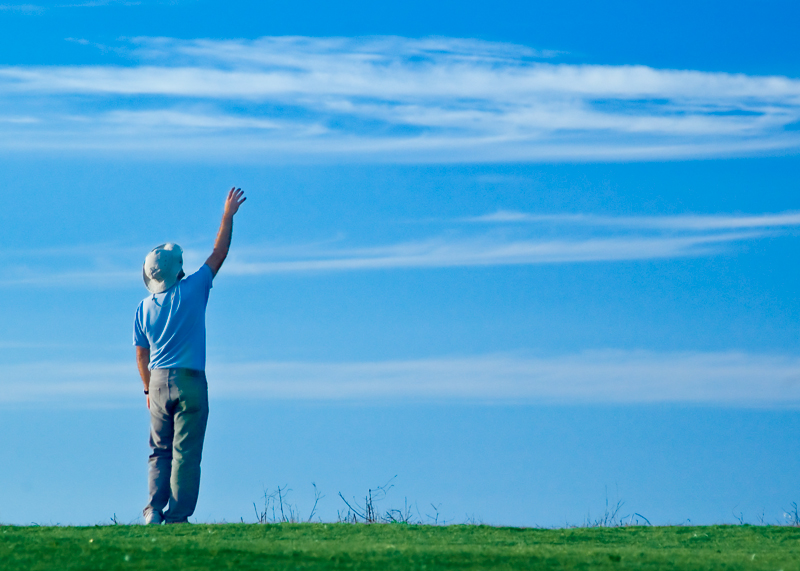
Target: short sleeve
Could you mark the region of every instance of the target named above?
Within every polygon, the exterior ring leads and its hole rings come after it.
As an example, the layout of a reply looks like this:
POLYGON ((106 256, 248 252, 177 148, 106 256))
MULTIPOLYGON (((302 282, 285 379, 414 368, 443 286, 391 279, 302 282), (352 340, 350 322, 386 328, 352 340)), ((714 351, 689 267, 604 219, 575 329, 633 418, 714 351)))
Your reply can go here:
POLYGON ((203 264, 196 272, 186 277, 182 281, 183 287, 187 287, 194 292, 200 292, 205 291, 206 293, 212 288, 213 274, 212 270, 207 264, 203 264))
POLYGON ((214 275, 212 270, 207 264, 203 264, 203 266, 196 272, 204 281, 206 288, 210 290, 213 286, 213 281, 214 275))
POLYGON ((136 312, 134 323, 133 336, 133 345, 140 347, 149 348, 150 344, 145 334, 143 327, 143 319, 142 304, 140 304, 136 312))
POLYGON ((207 303, 212 285, 213 277, 213 273, 211 269, 207 264, 203 264, 197 271, 185 278, 180 283, 181 290, 184 299, 203 300, 203 304, 207 303))

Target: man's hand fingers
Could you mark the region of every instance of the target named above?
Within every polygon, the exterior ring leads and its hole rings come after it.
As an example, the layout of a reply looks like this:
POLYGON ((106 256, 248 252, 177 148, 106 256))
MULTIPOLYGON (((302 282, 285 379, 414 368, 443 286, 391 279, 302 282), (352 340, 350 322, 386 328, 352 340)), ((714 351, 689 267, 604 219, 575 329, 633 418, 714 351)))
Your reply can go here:
POLYGON ((241 188, 233 187, 229 192, 226 201, 226 212, 230 208, 230 213, 235 213, 238 208, 246 199, 246 197, 244 197, 244 193, 241 188))

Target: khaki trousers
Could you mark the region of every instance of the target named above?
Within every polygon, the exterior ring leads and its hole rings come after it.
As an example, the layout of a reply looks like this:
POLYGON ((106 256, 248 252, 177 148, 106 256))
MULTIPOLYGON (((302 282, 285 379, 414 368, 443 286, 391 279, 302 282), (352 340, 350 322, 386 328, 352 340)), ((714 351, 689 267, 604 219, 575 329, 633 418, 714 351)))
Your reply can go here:
POLYGON ((200 467, 203 445, 209 410, 207 384, 205 372, 191 369, 153 369, 149 389, 151 419, 149 469, 149 501, 144 510, 145 516, 150 511, 161 513, 166 523, 185 523, 194 512, 198 498, 200 479, 200 467))

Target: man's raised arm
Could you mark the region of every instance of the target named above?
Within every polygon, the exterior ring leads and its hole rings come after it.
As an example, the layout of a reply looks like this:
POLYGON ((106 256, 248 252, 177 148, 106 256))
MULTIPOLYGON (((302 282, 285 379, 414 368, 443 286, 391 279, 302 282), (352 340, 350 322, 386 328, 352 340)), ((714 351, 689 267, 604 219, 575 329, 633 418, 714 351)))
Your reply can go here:
POLYGON ((233 218, 240 206, 246 199, 242 190, 234 187, 230 190, 226 199, 221 225, 216 239, 213 251, 205 263, 210 268, 215 277, 227 256, 229 251, 232 234, 233 218))

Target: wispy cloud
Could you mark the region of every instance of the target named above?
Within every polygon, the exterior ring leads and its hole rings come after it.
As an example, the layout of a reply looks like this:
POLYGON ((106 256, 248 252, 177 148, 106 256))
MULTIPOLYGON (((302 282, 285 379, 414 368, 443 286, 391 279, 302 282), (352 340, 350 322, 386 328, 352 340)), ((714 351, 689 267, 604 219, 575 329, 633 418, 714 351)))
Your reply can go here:
MULTIPOLYGON (((374 362, 322 363, 300 362, 210 363, 208 369, 211 397, 222 400, 256 399, 343 402, 387 402, 454 401, 483 403, 574 404, 633 403, 678 403, 746 407, 797 407, 800 403, 800 358, 783 355, 766 355, 730 352, 708 353, 599 350, 547 357, 506 354, 374 362)), ((0 370, 0 404, 43 403, 53 406, 143 406, 135 369, 131 363, 42 363, 3 366, 0 370), (24 372, 25 386, 14 381, 24 372)))
POLYGON ((475 238, 443 238, 425 241, 400 243, 387 246, 357 249, 332 249, 316 253, 310 251, 305 259, 258 261, 245 260, 235 255, 226 267, 226 272, 235 275, 253 275, 304 272, 337 271, 404 268, 460 267, 619 261, 672 258, 707 255, 719 252, 720 247, 726 243, 760 237, 755 233, 721 233, 712 235, 643 237, 637 236, 577 239, 512 239, 490 236, 475 238))
POLYGON ((149 129, 155 127, 175 127, 189 129, 277 129, 282 126, 276 121, 231 115, 209 114, 170 110, 157 110, 153 111, 120 111, 110 112, 106 118, 108 122, 143 129, 149 129))
POLYGON ((106 363, 40 362, 6 365, 0 366, 0 387, 5 394, 0 397, 0 405, 14 405, 25 403, 49 404, 58 407, 75 407, 122 406, 132 403, 131 388, 139 389, 135 383, 136 375, 131 373, 130 363, 106 363), (13 378, 24 378, 28 380, 26 387, 14 382, 13 378))
POLYGON ((377 269, 525 265, 669 259, 715 255, 730 249, 734 244, 796 231, 800 224, 800 213, 746 215, 606 216, 579 214, 540 214, 501 211, 460 220, 467 223, 467 231, 452 230, 440 236, 369 247, 348 247, 334 243, 281 251, 250 249, 234 254, 226 270, 235 275, 276 274, 298 272, 349 271, 377 269), (474 223, 480 223, 479 227, 490 226, 488 230, 470 231, 474 223))
POLYGON ((43 13, 49 9, 76 8, 85 8, 115 5, 132 6, 139 5, 143 2, 120 0, 91 0, 86 2, 66 3, 61 4, 59 3, 45 2, 44 5, 34 4, 0 4, 0 11, 15 12, 31 15, 38 15, 43 13))
POLYGON ((800 213, 796 212, 756 215, 694 215, 672 216, 604 216, 581 214, 535 214, 522 212, 501 210, 494 213, 462 219, 466 222, 491 223, 554 223, 554 224, 620 228, 630 228, 695 231, 784 228, 800 226, 800 213))
POLYGON ((456 38, 338 38, 271 37, 254 40, 178 40, 166 38, 135 38, 126 46, 129 54, 141 63, 130 66, 8 66, 0 68, 0 101, 16 115, 36 116, 42 124, 16 129, 0 138, 0 146, 32 149, 68 147, 167 153, 219 153, 221 140, 230 154, 244 160, 278 160, 294 156, 330 156, 395 160, 472 161, 672 158, 682 156, 714 156, 799 148, 800 132, 787 127, 800 122, 800 79, 680 70, 663 70, 640 66, 573 65, 549 61, 555 54, 517 45, 456 38), (159 115, 188 118, 183 121, 147 121, 159 115), (256 125, 281 125, 282 129, 263 129, 256 125))
POLYGON ((34 248, 17 248, 0 250, 0 258, 7 269, 0 281, 0 287, 50 287, 109 288, 129 287, 141 279, 141 265, 144 255, 150 249, 146 246, 122 246, 115 244, 81 244, 34 248))
MULTIPOLYGON (((248 276, 420 268, 438 268, 579 263, 605 263, 710 256, 734 251, 738 244, 764 238, 795 233, 800 226, 800 214, 791 212, 750 215, 608 216, 577 214, 540 214, 500 211, 490 214, 443 222, 447 228, 434 233, 398 241, 364 244, 340 235, 330 240, 284 245, 238 245, 225 263, 225 276, 248 276)), ((140 283, 142 256, 150 247, 121 247, 110 245, 82 246, 0 251, 7 270, 0 282, 1 287, 37 286, 42 287, 132 287, 140 283)), ((190 271, 202 264, 208 252, 184 242, 186 268, 190 271)), ((421 227, 430 232, 428 223, 421 227)))
POLYGON ((257 363, 219 367, 231 379, 215 388, 216 395, 251 395, 255 398, 348 401, 398 399, 457 399, 484 402, 575 403, 646 403, 675 402, 756 406, 797 406, 800 402, 800 359, 795 357, 724 353, 663 353, 609 350, 549 357, 527 357, 504 355, 366 363, 257 363))
POLYGON ((4 11, 7 12, 16 12, 30 15, 43 13, 45 7, 31 4, 0 4, 0 12, 4 11))
POLYGON ((54 5, 57 8, 87 8, 111 6, 117 5, 126 6, 137 6, 142 4, 143 2, 139 1, 117 0, 91 0, 83 2, 67 3, 54 5))
POLYGON ((0 279, 0 287, 22 287, 27 286, 50 287, 75 287, 87 289, 131 287, 132 284, 138 284, 137 278, 141 281, 141 270, 137 271, 130 269, 93 269, 74 271, 47 270, 43 268, 39 270, 31 270, 27 272, 0 279))

